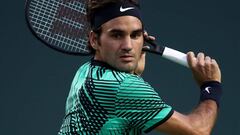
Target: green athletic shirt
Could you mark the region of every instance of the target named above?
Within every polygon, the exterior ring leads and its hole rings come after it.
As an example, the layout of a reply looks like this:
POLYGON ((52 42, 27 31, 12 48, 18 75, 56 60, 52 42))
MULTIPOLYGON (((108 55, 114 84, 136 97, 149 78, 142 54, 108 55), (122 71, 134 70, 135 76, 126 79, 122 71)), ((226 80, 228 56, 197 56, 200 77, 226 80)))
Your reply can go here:
POLYGON ((152 87, 140 77, 136 75, 116 70, 105 63, 93 60, 80 67, 75 76, 72 83, 71 88, 66 104, 66 115, 58 135, 139 135, 143 132, 147 133, 157 126, 166 121, 173 114, 173 110, 169 105, 165 104, 152 87))

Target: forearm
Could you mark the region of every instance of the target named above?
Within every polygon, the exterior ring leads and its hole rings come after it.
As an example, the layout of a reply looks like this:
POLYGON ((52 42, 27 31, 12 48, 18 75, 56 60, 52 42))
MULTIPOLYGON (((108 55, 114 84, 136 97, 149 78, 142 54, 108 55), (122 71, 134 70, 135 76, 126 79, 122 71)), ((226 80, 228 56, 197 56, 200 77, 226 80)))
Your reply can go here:
POLYGON ((185 115, 180 113, 176 111, 174 111, 174 113, 171 118, 164 123, 156 128, 157 130, 165 133, 169 135, 210 135, 211 130, 216 120, 217 114, 217 106, 214 100, 206 100, 202 102, 189 114, 185 115))
POLYGON ((189 52, 187 55, 189 66, 191 69, 194 77, 196 81, 200 87, 200 103, 191 113, 186 115, 179 113, 176 110, 173 114, 168 120, 157 128, 160 131, 162 131, 170 135, 210 135, 212 129, 215 123, 217 117, 218 107, 219 107, 222 90, 221 83, 221 74, 220 69, 216 61, 208 56, 206 56, 202 53, 198 53, 197 58, 193 52, 189 52))
POLYGON ((189 120, 192 125, 193 129, 199 132, 203 135, 208 135, 210 134, 213 127, 215 123, 217 116, 218 108, 216 102, 212 100, 206 100, 202 102, 197 106, 197 108, 193 110, 193 112, 188 115, 187 115, 189 120))
POLYGON ((192 71, 194 77, 196 81, 199 85, 201 90, 200 93, 200 104, 195 108, 193 112, 188 115, 190 122, 194 128, 199 130, 203 134, 209 135, 215 123, 217 117, 217 113, 219 105, 221 95, 222 91, 221 84, 221 72, 219 67, 216 61, 208 56, 206 56, 202 53, 198 53, 197 57, 195 57, 194 53, 190 52, 188 54, 188 61, 192 71))

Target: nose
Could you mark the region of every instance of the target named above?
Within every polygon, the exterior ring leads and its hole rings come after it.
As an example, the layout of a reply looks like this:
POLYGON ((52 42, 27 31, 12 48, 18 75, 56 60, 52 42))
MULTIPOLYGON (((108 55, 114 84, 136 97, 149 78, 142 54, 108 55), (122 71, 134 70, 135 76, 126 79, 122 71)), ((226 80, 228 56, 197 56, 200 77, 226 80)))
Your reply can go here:
POLYGON ((133 47, 131 37, 129 36, 128 38, 128 35, 125 39, 124 37, 124 41, 122 43, 122 50, 127 51, 127 52, 131 51, 133 47))

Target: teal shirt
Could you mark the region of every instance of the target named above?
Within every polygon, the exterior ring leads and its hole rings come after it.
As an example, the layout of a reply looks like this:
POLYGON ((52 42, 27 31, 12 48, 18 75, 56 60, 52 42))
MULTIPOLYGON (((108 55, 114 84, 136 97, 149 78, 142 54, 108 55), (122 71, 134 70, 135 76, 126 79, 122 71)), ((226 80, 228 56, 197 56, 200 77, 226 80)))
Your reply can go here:
POLYGON ((171 107, 163 102, 163 101, 151 86, 140 77, 136 75, 118 71, 106 64, 101 62, 92 60, 93 61, 87 63, 80 67, 75 76, 72 83, 71 88, 66 104, 66 115, 58 135, 97 135, 95 134, 104 135, 123 135, 121 134, 137 135, 143 132, 148 132, 168 119, 173 113, 173 111, 171 107))

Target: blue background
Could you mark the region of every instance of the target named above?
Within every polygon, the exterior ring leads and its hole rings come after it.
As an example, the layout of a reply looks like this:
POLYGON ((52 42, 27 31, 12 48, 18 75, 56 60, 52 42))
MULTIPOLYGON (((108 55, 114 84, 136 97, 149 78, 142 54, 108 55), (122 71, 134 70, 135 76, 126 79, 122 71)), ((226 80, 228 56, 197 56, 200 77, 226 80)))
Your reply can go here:
MULTIPOLYGON (((90 59, 89 57, 80 57, 65 55, 50 49, 43 44, 34 37, 29 30, 26 24, 24 16, 24 0, 2 1, 0 11, 1 20, 0 21, 0 85, 0 135, 53 135, 57 133, 61 125, 64 114, 65 103, 73 76, 80 65, 90 59)), ((169 0, 165 1, 155 0, 142 0, 142 6, 143 16, 146 28, 149 34, 156 36, 157 40, 167 46, 185 52, 191 51, 198 52, 204 52, 218 60, 220 66, 222 71, 222 78, 224 86, 224 91, 219 116, 212 135, 240 135, 240 120, 238 116, 240 112, 239 105, 239 81, 240 35, 240 2, 236 0, 230 0, 226 1, 220 0, 203 0, 199 1, 183 0, 169 0)), ((178 111, 183 113, 187 113, 191 112, 198 102, 199 96, 199 89, 192 77, 190 70, 153 54, 148 54, 146 69, 143 76, 158 92, 164 100, 178 111)), ((151 132, 150 134, 154 135, 158 132, 151 132)))

